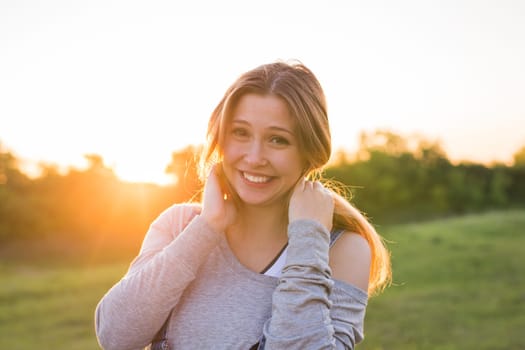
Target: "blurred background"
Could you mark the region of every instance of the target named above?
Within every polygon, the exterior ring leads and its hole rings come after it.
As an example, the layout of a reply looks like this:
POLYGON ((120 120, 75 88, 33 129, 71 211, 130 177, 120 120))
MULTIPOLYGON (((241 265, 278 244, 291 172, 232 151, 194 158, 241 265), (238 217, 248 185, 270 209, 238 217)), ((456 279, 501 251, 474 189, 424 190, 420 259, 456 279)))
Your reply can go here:
POLYGON ((347 185, 349 200, 367 215, 386 240, 393 256, 394 285, 370 299, 362 349, 524 349, 525 341, 521 333, 525 325, 524 229, 525 221, 525 73, 525 4, 518 1, 326 1, 322 5, 314 1, 218 2, 195 1, 188 4, 164 1, 146 2, 113 0, 88 2, 9 0, 0 3, 0 279, 0 347, 14 349, 97 349, 93 328, 93 311, 100 297, 124 274, 152 220, 171 204, 198 199, 201 184, 196 177, 196 162, 203 143, 208 117, 227 87, 241 72, 278 59, 298 59, 314 71, 326 91, 335 152, 323 175, 347 185))

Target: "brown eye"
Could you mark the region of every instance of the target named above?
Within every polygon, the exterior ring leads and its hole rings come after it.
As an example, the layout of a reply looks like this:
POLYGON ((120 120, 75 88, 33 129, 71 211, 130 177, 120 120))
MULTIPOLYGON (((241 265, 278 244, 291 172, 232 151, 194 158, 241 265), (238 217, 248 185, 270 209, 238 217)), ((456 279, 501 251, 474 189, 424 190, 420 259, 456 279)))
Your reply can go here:
POLYGON ((272 144, 281 145, 289 145, 290 143, 286 138, 279 136, 274 136, 272 137, 271 137, 270 141, 272 144))
POLYGON ((232 129, 232 135, 236 137, 240 138, 248 136, 248 131, 246 129, 237 127, 232 129))

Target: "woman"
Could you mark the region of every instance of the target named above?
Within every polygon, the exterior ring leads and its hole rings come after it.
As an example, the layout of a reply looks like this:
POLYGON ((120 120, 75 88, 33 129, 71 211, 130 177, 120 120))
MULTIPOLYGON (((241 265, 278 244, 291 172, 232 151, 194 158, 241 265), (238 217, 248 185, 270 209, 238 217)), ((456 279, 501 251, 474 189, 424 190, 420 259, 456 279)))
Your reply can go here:
POLYGON ((203 166, 207 175, 201 204, 178 204, 169 208, 153 222, 145 238, 139 255, 131 265, 128 273, 102 299, 96 309, 96 331, 101 346, 106 349, 140 349, 152 343, 151 348, 192 349, 351 349, 363 339, 363 324, 368 295, 384 287, 390 281, 390 259, 380 237, 363 216, 342 197, 313 178, 330 159, 331 143, 324 95, 318 80, 303 64, 278 62, 261 66, 242 75, 226 92, 209 120, 207 146, 203 155, 203 166))

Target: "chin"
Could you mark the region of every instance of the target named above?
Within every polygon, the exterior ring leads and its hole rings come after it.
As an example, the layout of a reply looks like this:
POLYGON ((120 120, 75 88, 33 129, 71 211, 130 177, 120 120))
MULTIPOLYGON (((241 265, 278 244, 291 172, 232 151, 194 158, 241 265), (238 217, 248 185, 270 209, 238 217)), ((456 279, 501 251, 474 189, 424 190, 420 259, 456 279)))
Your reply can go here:
POLYGON ((238 196, 242 204, 251 206, 255 206, 264 207, 277 204, 282 204, 285 200, 285 196, 262 196, 260 195, 256 196, 252 194, 246 194, 238 193, 238 196))

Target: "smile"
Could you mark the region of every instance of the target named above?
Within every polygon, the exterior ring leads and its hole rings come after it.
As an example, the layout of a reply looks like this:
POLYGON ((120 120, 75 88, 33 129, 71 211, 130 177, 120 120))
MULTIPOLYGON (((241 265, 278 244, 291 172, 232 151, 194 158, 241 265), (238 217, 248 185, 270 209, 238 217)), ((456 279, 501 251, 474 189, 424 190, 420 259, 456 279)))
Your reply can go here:
POLYGON ((252 175, 245 172, 242 172, 242 175, 245 179, 249 181, 249 182, 262 184, 263 183, 268 183, 273 178, 266 176, 256 175, 252 175))

